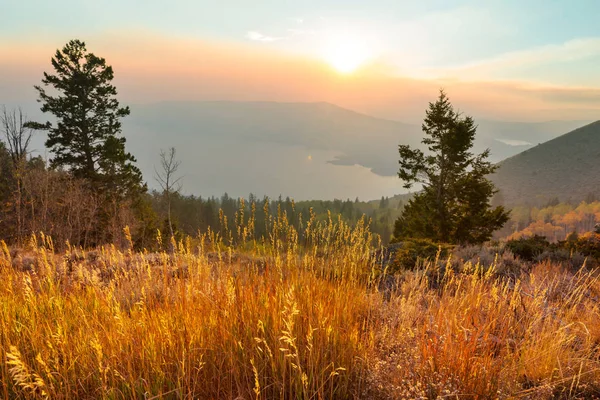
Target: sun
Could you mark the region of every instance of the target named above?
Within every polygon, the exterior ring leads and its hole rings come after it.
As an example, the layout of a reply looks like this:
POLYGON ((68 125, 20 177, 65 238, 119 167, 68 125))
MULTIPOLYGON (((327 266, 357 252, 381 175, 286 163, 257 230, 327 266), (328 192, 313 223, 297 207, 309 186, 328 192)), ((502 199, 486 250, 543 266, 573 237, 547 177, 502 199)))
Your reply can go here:
POLYGON ((364 64, 367 59, 365 55, 355 49, 351 43, 342 43, 335 48, 331 49, 329 54, 325 56, 327 63, 340 73, 348 74, 357 70, 360 66, 364 64))
POLYGON ((323 49, 323 59, 333 68, 341 74, 350 74, 366 64, 371 59, 372 55, 363 41, 358 37, 353 35, 340 33, 336 34, 330 34, 325 41, 323 49))

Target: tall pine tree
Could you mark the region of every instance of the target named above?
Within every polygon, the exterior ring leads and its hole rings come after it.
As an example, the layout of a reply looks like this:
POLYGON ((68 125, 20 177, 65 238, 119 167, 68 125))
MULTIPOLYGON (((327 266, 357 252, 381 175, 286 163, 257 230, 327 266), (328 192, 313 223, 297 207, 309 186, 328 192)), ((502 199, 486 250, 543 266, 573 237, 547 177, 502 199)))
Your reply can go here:
POLYGON ((415 184, 422 184, 422 189, 406 206, 402 214, 396 222, 394 234, 396 240, 411 238, 426 238, 439 242, 464 244, 469 243, 480 243, 490 239, 494 231, 503 226, 509 215, 502 206, 491 208, 490 201, 496 190, 487 176, 495 171, 497 167, 488 162, 489 150, 477 155, 471 152, 474 142, 477 128, 472 118, 456 112, 445 93, 441 91, 436 103, 430 103, 422 128, 425 136, 422 142, 428 149, 427 155, 421 149, 413 149, 406 145, 399 145, 400 165, 398 176, 404 181, 404 187, 408 189, 415 184))
POLYGON ((77 40, 72 40, 65 45, 62 50, 57 50, 51 61, 55 73, 44 73, 41 86, 35 86, 42 104, 41 110, 45 113, 52 113, 56 119, 56 124, 31 124, 34 128, 49 130, 46 145, 53 153, 53 157, 50 161, 52 166, 66 169, 75 176, 87 180, 93 189, 99 193, 113 197, 128 196, 143 189, 141 172, 134 164, 136 159, 125 150, 125 138, 121 136, 121 119, 130 114, 129 108, 120 106, 116 98, 117 90, 111 83, 114 76, 112 67, 106 64, 106 60, 88 52, 84 42, 77 40), (47 91, 49 87, 54 90, 47 91))

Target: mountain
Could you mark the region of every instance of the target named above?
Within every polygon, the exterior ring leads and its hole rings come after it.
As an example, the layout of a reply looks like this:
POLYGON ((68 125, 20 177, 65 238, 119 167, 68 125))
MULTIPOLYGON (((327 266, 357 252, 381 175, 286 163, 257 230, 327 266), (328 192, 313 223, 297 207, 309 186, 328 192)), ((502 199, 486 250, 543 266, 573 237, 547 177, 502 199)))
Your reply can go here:
MULTIPOLYGON (((336 156, 330 161, 335 165, 361 165, 382 176, 397 176, 397 145, 401 143, 418 146, 422 137, 421 126, 373 117, 326 103, 222 102, 165 102, 143 105, 132 106, 132 116, 125 121, 133 128, 144 129, 149 133, 164 134, 168 132, 186 140, 191 138, 220 136, 243 141, 266 142, 289 146, 298 146, 337 152, 336 156)), ((498 161, 557 136, 565 131, 583 125, 581 121, 556 121, 537 123, 505 122, 484 120, 478 122, 477 150, 491 148, 492 158, 498 161)), ((172 134, 168 139, 176 139, 172 134)))
POLYGON ((398 142, 409 143, 415 145, 420 141, 420 130, 418 126, 377 118, 362 114, 327 103, 228 102, 165 102, 132 107, 132 115, 128 121, 132 129, 142 129, 155 139, 161 141, 162 135, 169 132, 168 140, 188 141, 193 139, 201 147, 201 140, 218 138, 236 141, 240 143, 267 143, 282 146, 299 146, 309 149, 326 151, 335 153, 330 162, 335 165, 351 165, 358 164, 371 169, 377 174, 385 176, 395 175, 397 160, 395 160, 398 142), (382 157, 382 154, 390 154, 390 157, 382 157))
POLYGON ((219 102, 162 102, 131 106, 131 116, 124 120, 124 132, 127 136, 128 147, 136 157, 146 178, 153 187, 152 177, 160 149, 175 146, 180 161, 185 193, 201 195, 219 195, 226 192, 235 197, 246 196, 251 192, 260 196, 264 194, 274 197, 281 195, 293 197, 297 200, 347 198, 366 199, 392 195, 402 191, 401 182, 394 176, 397 162, 397 146, 400 141, 416 145, 420 140, 419 126, 375 118, 325 103, 219 102))
MULTIPOLYGON (((177 148, 185 175, 185 188, 188 193, 217 194, 227 191, 234 195, 246 195, 248 190, 271 195, 284 194, 304 199, 317 198, 348 197, 375 198, 402 192, 401 182, 396 179, 398 158, 397 147, 400 143, 419 147, 422 136, 420 125, 376 118, 326 103, 222 102, 164 102, 131 106, 131 116, 124 120, 124 130, 131 150, 137 157, 143 171, 150 182, 159 149, 173 146, 177 148)), ((492 160, 496 162, 532 147, 534 143, 550 139, 565 131, 582 125, 579 121, 535 123, 484 121, 479 121, 476 150, 492 149, 492 160)))
MULTIPOLYGON (((327 103, 240 102, 225 101, 205 102, 181 101, 130 105, 131 115, 123 120, 123 133, 127 139, 127 149, 134 154, 149 186, 156 187, 154 177, 160 150, 175 146, 181 164, 180 171, 183 176, 183 189, 185 193, 207 196, 228 193, 233 196, 246 196, 251 192, 259 195, 266 194, 270 196, 288 195, 298 200, 345 198, 377 199, 403 192, 402 184, 397 177, 398 161, 398 144, 420 145, 422 134, 420 124, 411 124, 373 117, 327 103)), ((475 119, 479 123, 475 151, 491 148, 491 161, 497 162, 582 125, 579 121, 558 121, 534 123, 489 121, 475 119)), ((33 104, 25 109, 33 119, 42 121, 50 117, 39 114, 39 105, 33 104)), ((49 156, 44 150, 42 134, 35 138, 34 146, 43 156, 49 156)))
POLYGON ((590 193, 600 197, 600 120, 577 129, 502 161, 498 170, 492 177, 499 190, 500 201, 508 205, 540 205, 556 197, 562 201, 583 201, 590 193))
POLYGON ((543 143, 567 132, 585 125, 592 121, 556 121, 534 122, 514 122, 502 121, 475 120, 478 126, 476 144, 476 149, 491 148, 491 161, 498 162, 533 147, 538 144, 543 143))

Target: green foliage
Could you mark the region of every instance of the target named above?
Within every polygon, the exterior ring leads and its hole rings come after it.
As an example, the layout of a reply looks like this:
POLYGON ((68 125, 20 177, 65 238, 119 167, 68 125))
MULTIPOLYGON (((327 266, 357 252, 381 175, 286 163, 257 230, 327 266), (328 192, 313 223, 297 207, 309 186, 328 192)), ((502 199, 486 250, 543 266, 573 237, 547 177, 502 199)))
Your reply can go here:
POLYGON ((575 234, 571 234, 566 240, 558 243, 559 246, 572 252, 576 252, 586 257, 590 257, 596 260, 600 260, 600 234, 596 233, 587 234, 579 236, 575 234))
POLYGON ((0 141, 0 231, 2 234, 2 238, 11 237, 14 233, 15 228, 8 217, 13 214, 12 199, 12 193, 14 185, 14 174, 12 161, 8 152, 3 142, 0 141))
POLYGON ((402 242, 396 253, 389 272, 393 273, 402 270, 412 270, 418 266, 420 261, 429 260, 435 260, 436 257, 443 259, 449 256, 454 246, 448 244, 436 243, 428 239, 410 239, 402 242))
POLYGON ((133 235, 134 245, 136 249, 154 249, 156 244, 156 237, 159 226, 158 216, 152 206, 152 200, 148 194, 143 194, 137 197, 131 206, 138 223, 133 235))
POLYGON ((590 262, 593 265, 600 260, 600 234, 588 233, 580 236, 575 232, 569 234, 566 240, 550 243, 544 236, 534 235, 530 237, 510 240, 506 244, 505 248, 524 261, 533 261, 548 260, 561 263, 570 264, 575 267, 580 268, 583 263, 583 258, 588 257, 588 267, 590 262))
POLYGON ((75 177, 87 180, 98 193, 109 193, 114 196, 125 197, 142 189, 142 176, 140 171, 134 164, 135 158, 125 151, 125 138, 119 136, 121 129, 120 119, 128 115, 130 111, 128 107, 121 107, 115 97, 117 93, 116 88, 111 83, 114 76, 112 67, 107 65, 105 59, 88 52, 84 43, 78 40, 72 40, 59 50, 51 60, 54 73, 44 73, 41 86, 35 86, 38 93, 42 112, 53 114, 57 121, 54 126, 49 122, 43 124, 31 122, 30 127, 47 130, 49 135, 45 145, 54 153, 50 166, 68 169, 75 177))
POLYGON ((579 240, 579 236, 577 232, 574 231, 568 235, 566 239, 566 243, 575 243, 579 240))
POLYGON ((11 192, 11 188, 13 177, 13 173, 12 162, 9 154, 4 143, 0 141, 0 202, 5 203, 9 199, 11 192))
POLYGON ((523 260, 532 261, 546 251, 551 249, 551 245, 544 236, 535 235, 528 238, 522 238, 513 240, 509 240, 506 244, 506 248, 512 252, 516 256, 517 256, 523 260))
POLYGON ((509 215, 502 206, 492 207, 489 202, 496 192, 493 184, 486 178, 497 168, 488 161, 489 149, 478 155, 471 154, 476 132, 476 125, 471 117, 462 115, 455 111, 445 93, 441 91, 438 100, 434 103, 430 103, 422 128, 425 134, 422 143, 428 147, 428 155, 419 149, 413 149, 407 145, 399 145, 400 167, 398 174, 407 189, 416 184, 422 185, 423 190, 410 201, 395 225, 394 236, 398 239, 414 238, 429 239, 438 242, 459 244, 481 243, 490 239, 493 232, 504 225, 509 215))
MULTIPOLYGON (((365 216, 371 231, 380 236, 382 244, 388 244, 392 237, 393 223, 402 211, 404 202, 413 196, 412 194, 399 195, 384 199, 385 208, 380 208, 381 202, 377 200, 367 202, 356 200, 341 200, 337 199, 332 201, 314 200, 296 202, 289 198, 279 198, 273 202, 266 197, 260 198, 253 194, 244 199, 243 209, 246 219, 253 214, 254 222, 254 234, 258 237, 265 236, 268 216, 277 216, 278 212, 285 215, 290 223, 300 231, 305 227, 306 221, 312 213, 317 221, 328 221, 329 215, 336 220, 339 215, 344 222, 354 226, 365 216), (267 203, 268 215, 264 212, 267 203)), ((206 198, 190 195, 186 196, 179 193, 173 193, 171 200, 172 219, 176 222, 178 233, 194 236, 199 232, 205 233, 210 227, 211 231, 222 233, 226 230, 234 229, 235 222, 239 217, 243 199, 230 197, 227 193, 219 198, 213 197, 206 198), (219 217, 220 212, 224 218, 219 217)), ((166 208, 162 193, 153 191, 150 195, 152 206, 159 215, 166 215, 166 208)))

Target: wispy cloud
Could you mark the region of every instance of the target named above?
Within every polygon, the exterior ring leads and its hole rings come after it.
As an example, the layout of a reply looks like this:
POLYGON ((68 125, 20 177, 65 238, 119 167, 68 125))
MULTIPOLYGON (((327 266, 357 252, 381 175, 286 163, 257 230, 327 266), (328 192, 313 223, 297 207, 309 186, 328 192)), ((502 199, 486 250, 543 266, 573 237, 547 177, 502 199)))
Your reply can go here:
POLYGON ((539 81, 576 84, 578 78, 584 79, 587 84, 597 85, 600 81, 596 74, 587 74, 582 63, 592 60, 600 60, 600 37, 574 39, 566 42, 505 53, 497 56, 462 65, 452 66, 444 68, 428 69, 423 72, 430 77, 449 77, 469 80, 512 79, 526 80, 534 82, 539 81), (578 77, 564 72, 574 69, 568 67, 577 65, 578 77), (595 82, 591 82, 588 78, 593 79, 595 75, 595 82))
POLYGON ((246 38, 254 41, 267 42, 272 42, 285 39, 285 37, 275 37, 266 35, 261 33, 257 31, 248 31, 246 34, 246 38))
POLYGON ((532 144, 532 143, 522 140, 502 139, 497 139, 499 138, 495 139, 497 141, 510 146, 527 146, 532 144))
MULTIPOLYGON (((106 58, 115 68, 121 95, 126 102, 146 102, 150 100, 181 100, 308 101, 325 101, 376 116, 419 123, 428 103, 436 94, 439 87, 444 87, 459 108, 469 114, 480 118, 531 121, 555 119, 592 120, 600 116, 600 87, 589 84, 580 86, 532 83, 524 79, 502 80, 485 79, 421 80, 407 76, 399 77, 385 71, 369 70, 348 78, 339 76, 321 62, 289 52, 280 52, 267 42, 258 42, 265 46, 253 46, 248 43, 233 43, 152 36, 145 32, 115 32, 89 38, 90 49, 106 58), (206 57, 212 59, 211 63, 201 62, 206 57)), ((55 51, 57 44, 41 42, 33 37, 26 40, 0 42, 0 104, 31 101, 31 85, 39 81, 41 72, 48 69, 47 56, 55 51)), ((507 139, 524 139, 519 137, 507 137, 507 139)))
POLYGON ((272 36, 261 32, 256 30, 247 31, 245 37, 250 40, 254 41, 265 42, 272 42, 284 40, 291 39, 302 36, 313 36, 317 34, 316 30, 303 27, 306 19, 299 17, 290 18, 290 19, 296 27, 293 27, 286 29, 286 35, 280 36, 272 36))
POLYGON ((462 68, 480 68, 489 70, 491 69, 512 68, 522 66, 538 65, 553 62, 567 62, 576 61, 600 54, 600 38, 582 38, 572 40, 559 44, 548 45, 530 49, 506 53, 499 56, 473 63, 462 68))

